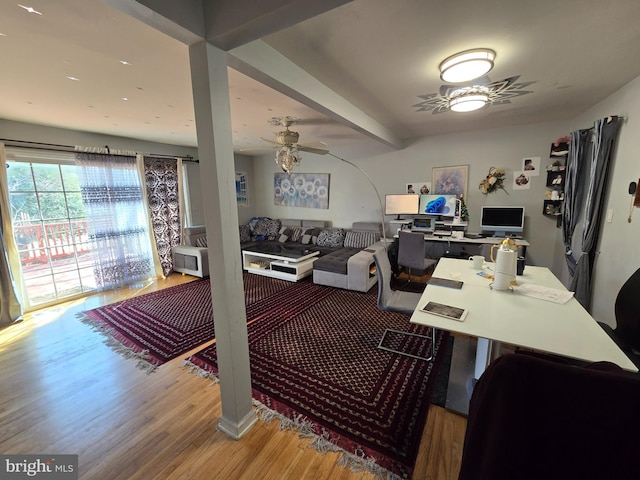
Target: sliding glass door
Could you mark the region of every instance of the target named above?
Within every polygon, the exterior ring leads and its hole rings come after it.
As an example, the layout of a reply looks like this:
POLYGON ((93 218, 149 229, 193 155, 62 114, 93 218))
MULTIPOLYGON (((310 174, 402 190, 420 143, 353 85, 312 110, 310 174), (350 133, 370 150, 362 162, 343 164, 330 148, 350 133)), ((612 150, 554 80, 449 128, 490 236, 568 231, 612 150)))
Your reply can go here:
POLYGON ((10 197, 14 235, 18 247, 27 296, 25 308, 29 309, 95 290, 95 283, 85 216, 73 153, 7 148, 7 163, 8 189, 10 197))

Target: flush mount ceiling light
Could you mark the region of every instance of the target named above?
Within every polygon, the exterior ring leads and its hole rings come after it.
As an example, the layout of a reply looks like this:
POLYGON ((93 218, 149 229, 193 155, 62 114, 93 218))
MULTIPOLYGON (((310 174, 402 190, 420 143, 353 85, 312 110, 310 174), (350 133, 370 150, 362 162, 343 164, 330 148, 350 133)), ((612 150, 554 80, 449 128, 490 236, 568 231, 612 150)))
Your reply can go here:
POLYGON ((461 88, 453 91, 449 97, 449 110, 456 112, 469 112, 483 108, 489 103, 489 89, 481 86, 472 86, 474 87, 461 88))
POLYGON ((456 101, 455 99, 463 94, 473 95, 471 89, 476 88, 475 93, 487 97, 487 106, 497 106, 510 104, 512 100, 534 92, 526 89, 536 81, 522 82, 518 82, 519 76, 514 76, 502 80, 480 84, 474 87, 462 87, 455 85, 442 85, 438 92, 418 95, 421 100, 418 104, 411 105, 419 112, 431 111, 433 115, 449 112, 452 110, 451 106, 456 104, 465 103, 460 100, 456 101))
POLYGON ((440 64, 439 68, 441 73, 440 76, 443 81, 453 83, 463 83, 475 79, 484 75, 490 71, 493 67, 496 53, 492 49, 472 49, 457 53, 447 58, 440 64))

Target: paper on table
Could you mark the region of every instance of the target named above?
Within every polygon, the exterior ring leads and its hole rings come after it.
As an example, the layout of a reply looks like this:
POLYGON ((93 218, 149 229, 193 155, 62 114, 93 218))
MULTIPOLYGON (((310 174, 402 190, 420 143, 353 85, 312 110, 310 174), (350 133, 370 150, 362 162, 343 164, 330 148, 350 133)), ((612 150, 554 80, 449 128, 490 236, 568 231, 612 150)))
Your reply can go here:
POLYGON ((570 300, 573 296, 574 292, 556 289, 533 284, 522 284, 514 287, 514 291, 524 295, 556 303, 563 304, 570 300))

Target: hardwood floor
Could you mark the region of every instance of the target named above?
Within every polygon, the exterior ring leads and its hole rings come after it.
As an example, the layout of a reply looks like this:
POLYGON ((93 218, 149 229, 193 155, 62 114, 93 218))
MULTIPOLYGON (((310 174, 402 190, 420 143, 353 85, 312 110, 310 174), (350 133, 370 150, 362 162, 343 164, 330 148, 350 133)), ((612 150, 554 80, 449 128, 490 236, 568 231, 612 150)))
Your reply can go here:
MULTIPOLYGON (((279 422, 260 422, 241 440, 235 441, 215 429, 221 413, 219 387, 180 368, 184 355, 164 365, 149 375, 136 368, 136 362, 115 353, 103 343, 104 337, 76 319, 76 314, 85 310, 195 279, 175 274, 166 280, 78 300, 25 315, 25 321, 0 331, 0 451, 6 454, 78 454, 80 479, 191 479, 198 480, 223 479, 372 479, 372 475, 337 465, 338 454, 317 452, 291 431, 279 431, 279 422)), ((442 408, 431 405, 422 439, 413 479, 445 480, 458 478, 466 419, 442 408)))

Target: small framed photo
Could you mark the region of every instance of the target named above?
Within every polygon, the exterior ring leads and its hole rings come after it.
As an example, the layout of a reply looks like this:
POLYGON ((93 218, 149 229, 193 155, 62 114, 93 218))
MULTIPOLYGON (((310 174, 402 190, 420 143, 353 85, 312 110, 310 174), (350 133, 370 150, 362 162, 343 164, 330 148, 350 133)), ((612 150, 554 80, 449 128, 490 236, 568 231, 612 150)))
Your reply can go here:
POLYGON ((417 181, 415 182, 407 183, 405 193, 410 194, 428 194, 432 193, 431 190, 431 181, 417 181))
POLYGON ((540 165, 541 157, 527 157, 522 160, 522 170, 528 174, 528 176, 540 176, 540 165))
POLYGON ((514 177, 514 181, 512 187, 515 191, 516 190, 530 189, 530 185, 531 181, 528 171, 521 171, 517 172, 513 172, 514 177))

